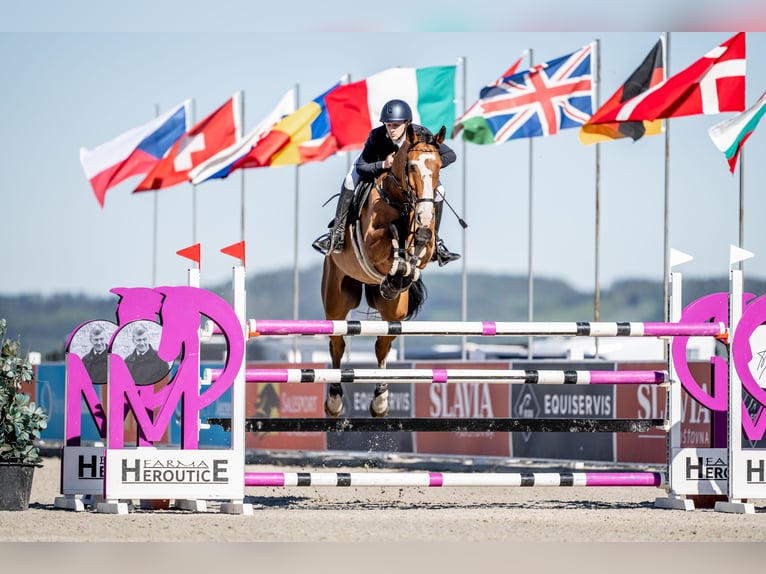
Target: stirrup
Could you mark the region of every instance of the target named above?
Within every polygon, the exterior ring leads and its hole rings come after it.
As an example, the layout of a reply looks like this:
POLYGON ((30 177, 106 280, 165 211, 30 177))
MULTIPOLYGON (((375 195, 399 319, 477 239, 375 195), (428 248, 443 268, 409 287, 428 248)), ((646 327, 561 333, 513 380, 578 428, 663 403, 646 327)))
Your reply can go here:
POLYGON ((432 260, 438 261, 439 266, 442 267, 449 263, 460 259, 462 255, 450 252, 449 250, 440 238, 436 243, 432 260))
POLYGON ((312 244, 312 247, 317 251, 326 256, 330 251, 331 243, 331 235, 329 232, 317 238, 312 244))

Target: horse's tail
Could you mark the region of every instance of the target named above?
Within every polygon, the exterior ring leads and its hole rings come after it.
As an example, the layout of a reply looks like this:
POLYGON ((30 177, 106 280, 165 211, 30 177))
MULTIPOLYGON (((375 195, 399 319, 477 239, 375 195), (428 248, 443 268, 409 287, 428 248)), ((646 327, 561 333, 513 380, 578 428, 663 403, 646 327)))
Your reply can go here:
POLYGON ((420 276, 418 279, 412 282, 408 290, 409 295, 408 304, 408 313, 404 320, 409 320, 417 316, 427 298, 427 290, 424 282, 420 276))

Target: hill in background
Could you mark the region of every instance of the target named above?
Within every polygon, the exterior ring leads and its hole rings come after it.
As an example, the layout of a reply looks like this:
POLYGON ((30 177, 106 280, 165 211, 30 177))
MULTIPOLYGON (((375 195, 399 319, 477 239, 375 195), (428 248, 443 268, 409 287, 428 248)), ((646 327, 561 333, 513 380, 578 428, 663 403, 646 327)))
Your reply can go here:
MULTIPOLYGON (((67 336, 80 324, 95 319, 115 320, 116 297, 111 295, 100 298, 81 295, 60 294, 46 297, 39 295, 0 296, 0 318, 7 318, 10 337, 20 336, 23 349, 41 352, 45 360, 61 360, 67 336)), ((467 280, 467 320, 472 321, 528 321, 528 279, 526 275, 498 275, 486 273, 469 273, 467 280)), ((664 308, 662 281, 626 279, 614 282, 609 288, 600 290, 600 321, 662 321, 664 308)), ((563 280, 534 277, 534 321, 592 321, 594 317, 594 293, 575 290, 563 280)), ((260 274, 247 280, 247 318, 274 319, 288 319, 293 317, 293 269, 260 274)), ((442 273, 430 276, 426 272, 424 279, 428 292, 428 298, 417 320, 460 320, 462 304, 461 275, 442 273)), ((299 319, 316 319, 324 317, 319 292, 321 265, 300 271, 299 277, 299 319)), ((704 295, 728 291, 728 278, 692 279, 684 276, 683 297, 684 305, 704 295)), ((759 295, 766 293, 766 281, 759 279, 745 279, 745 291, 759 295)), ((230 301, 232 286, 228 283, 203 286, 230 301)), ((377 318, 365 315, 368 309, 364 304, 354 319, 377 318)))

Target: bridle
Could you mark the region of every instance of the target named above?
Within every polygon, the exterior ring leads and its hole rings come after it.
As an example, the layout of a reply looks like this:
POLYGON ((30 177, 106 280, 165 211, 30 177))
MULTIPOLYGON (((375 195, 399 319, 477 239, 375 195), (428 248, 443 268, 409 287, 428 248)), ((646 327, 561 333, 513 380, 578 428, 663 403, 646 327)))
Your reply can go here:
MULTIPOLYGON (((399 210, 402 216, 407 216, 415 210, 420 203, 429 202, 434 203, 435 197, 428 198, 418 197, 410 182, 409 175, 411 163, 410 160, 410 154, 414 152, 433 152, 438 153, 438 149, 426 140, 418 140, 406 149, 406 156, 402 178, 404 185, 392 170, 388 172, 376 182, 376 188, 382 200, 389 205, 399 210), (386 180, 393 181, 394 185, 401 193, 403 200, 396 200, 390 197, 385 191, 382 184, 386 180), (425 150, 421 145, 429 147, 425 150)), ((397 154, 402 151, 401 147, 397 154)))

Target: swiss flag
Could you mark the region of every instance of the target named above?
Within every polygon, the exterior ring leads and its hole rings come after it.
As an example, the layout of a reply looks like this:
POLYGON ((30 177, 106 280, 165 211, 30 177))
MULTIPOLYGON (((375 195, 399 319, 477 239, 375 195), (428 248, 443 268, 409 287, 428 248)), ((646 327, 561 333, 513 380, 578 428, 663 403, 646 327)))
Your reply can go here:
POLYGON ((218 109, 198 123, 174 144, 163 158, 135 189, 133 193, 165 188, 189 181, 189 171, 222 150, 234 144, 240 132, 241 119, 240 93, 237 93, 218 109))

